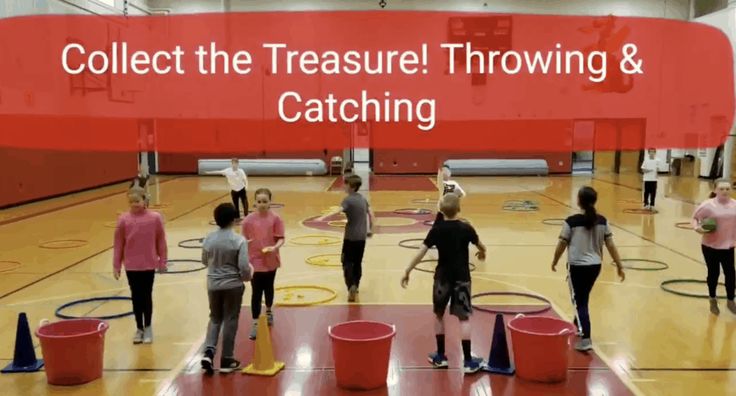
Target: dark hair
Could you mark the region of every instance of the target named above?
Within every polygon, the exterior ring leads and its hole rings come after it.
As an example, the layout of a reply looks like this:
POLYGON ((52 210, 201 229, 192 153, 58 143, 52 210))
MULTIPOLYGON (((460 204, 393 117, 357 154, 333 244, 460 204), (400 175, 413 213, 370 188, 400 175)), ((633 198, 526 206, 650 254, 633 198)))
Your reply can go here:
POLYGON ((217 225, 221 228, 225 228, 230 227, 238 216, 238 212, 236 210, 233 204, 229 203, 222 203, 217 206, 214 211, 214 219, 217 225))
MULTIPOLYGON (((713 184, 713 190, 715 190, 716 187, 717 189, 718 184, 725 183, 731 184, 730 180, 724 178, 720 178, 720 179, 715 180, 713 184)), ((711 191, 710 195, 709 193, 709 198, 714 198, 718 195, 715 192, 715 191, 711 191)))
POLYGON ((578 193, 578 202, 580 207, 584 210, 585 228, 590 229, 596 225, 598 216, 595 207, 597 200, 597 192, 591 187, 587 186, 583 186, 578 193))
POLYGON ((356 175, 351 175, 345 178, 345 184, 347 184, 353 191, 357 192, 361 186, 362 184, 362 180, 360 176, 356 175))
POLYGON ((254 198, 255 198, 259 195, 264 194, 266 194, 268 197, 270 201, 272 198, 272 194, 269 188, 260 188, 256 190, 254 194, 254 198))

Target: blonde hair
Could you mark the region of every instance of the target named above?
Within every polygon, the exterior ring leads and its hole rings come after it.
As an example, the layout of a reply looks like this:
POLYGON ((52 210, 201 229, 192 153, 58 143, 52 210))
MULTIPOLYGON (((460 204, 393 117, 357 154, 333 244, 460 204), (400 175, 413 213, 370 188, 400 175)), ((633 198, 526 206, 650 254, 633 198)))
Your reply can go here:
POLYGON ((443 196, 440 202, 440 211, 447 217, 454 218, 460 211, 460 200, 459 196, 453 193, 448 193, 443 196))
POLYGON ((139 198, 140 201, 145 202, 146 200, 146 196, 145 192, 142 188, 138 187, 134 187, 128 190, 128 197, 135 197, 139 198))

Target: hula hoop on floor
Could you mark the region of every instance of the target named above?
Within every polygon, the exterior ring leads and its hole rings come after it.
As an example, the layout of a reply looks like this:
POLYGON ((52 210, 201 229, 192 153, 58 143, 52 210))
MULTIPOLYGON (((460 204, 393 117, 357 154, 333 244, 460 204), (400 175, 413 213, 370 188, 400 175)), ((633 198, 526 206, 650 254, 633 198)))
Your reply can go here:
POLYGON ((316 266, 327 267, 342 267, 342 263, 340 262, 341 258, 341 254, 322 254, 308 257, 305 261, 308 264, 316 266), (337 257, 338 264, 330 263, 330 257, 337 257))
POLYGON ((96 317, 88 316, 80 317, 63 314, 62 311, 70 307, 87 303, 101 301, 99 302, 118 301, 132 301, 132 297, 111 296, 106 297, 99 297, 77 300, 64 304, 55 310, 55 316, 62 319, 88 319, 109 320, 121 318, 133 315, 133 311, 125 313, 105 316, 94 316, 96 317))
POLYGON ((483 312, 495 314, 519 314, 530 315, 543 313, 551 309, 551 302, 544 297, 537 295, 528 293, 516 292, 487 292, 483 293, 479 293, 471 296, 471 301, 476 298, 488 296, 512 296, 525 297, 540 301, 547 305, 541 308, 525 311, 512 310, 489 308, 480 307, 472 304, 473 309, 483 312))
POLYGON ((313 235, 308 235, 298 236, 291 239, 290 242, 297 245, 308 246, 315 246, 332 245, 339 244, 342 242, 341 238, 331 235, 311 234, 313 235), (307 242, 311 239, 318 239, 313 242, 307 242))
POLYGON ((196 263, 201 264, 201 266, 193 269, 185 270, 177 270, 173 271, 169 269, 165 272, 160 273, 163 274, 182 274, 202 271, 208 267, 199 260, 193 259, 172 259, 167 261, 168 264, 185 263, 196 263))
POLYGON ((694 230, 691 223, 689 222, 677 222, 676 224, 675 222, 675 227, 678 228, 688 230, 694 230))
POLYGON ((434 213, 431 210, 422 208, 401 208, 403 209, 398 209, 394 210, 395 215, 396 214, 405 215, 426 215, 434 213))
POLYGON ((336 291, 330 288, 316 285, 293 285, 289 286, 285 286, 277 287, 273 291, 279 291, 295 289, 306 289, 324 291, 328 292, 330 294, 326 297, 318 300, 309 301, 293 302, 276 302, 276 305, 280 306, 297 307, 301 307, 322 304, 329 302, 333 300, 337 297, 336 291))
MULTIPOLYGON (((420 238, 413 238, 409 239, 399 240, 398 246, 409 249, 419 250, 422 247, 420 246, 423 241, 424 243, 424 239, 420 238), (421 244, 420 245, 413 245, 409 244, 412 242, 419 242, 421 244)), ((437 248, 433 247, 429 249, 435 249, 437 248)))
POLYGON ((59 240, 55 240, 39 243, 38 247, 45 249, 67 249, 76 248, 84 246, 88 244, 88 240, 76 239, 61 239, 59 240))
MULTIPOLYGON (((422 268, 418 265, 413 269, 420 272, 435 274, 435 270, 430 270, 423 268, 422 268)), ((469 266, 469 271, 472 272, 476 270, 476 265, 470 261, 469 266)), ((437 263, 437 260, 429 259, 425 260, 421 260, 419 264, 432 262, 437 263)))
POLYGON ((623 200, 618 200, 617 203, 630 204, 641 204, 642 202, 641 200, 627 199, 621 199, 623 200))
MULTIPOLYGON (((628 265, 623 265, 623 268, 628 269, 639 271, 660 271, 664 270, 669 269, 669 265, 664 262, 657 260, 646 259, 633 258, 621 259, 622 263, 631 262, 643 262, 655 264, 658 266, 653 266, 648 267, 644 266, 628 265)), ((611 265, 615 265, 615 262, 611 262, 611 265)))
POLYGON ((656 210, 653 210, 641 208, 629 208, 627 209, 623 209, 623 213, 632 214, 648 215, 652 215, 658 213, 656 210))
POLYGON ((203 238, 194 238, 192 239, 187 239, 182 241, 178 243, 178 247, 188 249, 200 249, 204 246, 202 245, 203 241, 203 238), (192 243, 199 243, 199 245, 192 245, 192 243))
MULTIPOLYGON (((678 291, 673 289, 669 287, 669 285, 678 284, 698 284, 707 285, 707 282, 703 280, 693 279, 673 279, 669 280, 666 280, 661 283, 660 287, 663 291, 680 296, 694 298, 707 299, 711 297, 707 294, 702 294, 686 292, 678 291)), ((722 295, 717 295, 716 299, 727 299, 727 297, 722 295)), ((724 283, 719 283, 717 284, 724 287, 724 283)))
POLYGON ((435 205, 439 202, 438 201, 437 199, 424 198, 426 199, 414 199, 409 202, 412 204, 418 204, 435 205))
POLYGON ((566 220, 567 219, 559 218, 549 218, 547 219, 543 219, 541 222, 546 225, 555 226, 562 226, 566 220))
POLYGON ((0 273, 9 272, 11 272, 21 267, 21 263, 17 261, 7 260, 0 260, 0 273))

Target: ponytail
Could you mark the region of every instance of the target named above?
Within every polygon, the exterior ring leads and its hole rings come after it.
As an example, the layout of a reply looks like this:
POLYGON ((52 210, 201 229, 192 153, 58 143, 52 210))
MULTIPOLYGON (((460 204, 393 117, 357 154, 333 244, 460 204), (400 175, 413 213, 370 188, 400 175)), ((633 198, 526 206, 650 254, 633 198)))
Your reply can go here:
POLYGON ((598 220, 598 215, 594 205, 597 200, 597 192, 592 187, 584 186, 579 190, 578 197, 578 201, 579 205, 584 211, 585 228, 589 230, 595 226, 598 220))
POLYGON ((718 195, 713 191, 711 191, 709 195, 710 200, 711 199, 716 197, 718 195))

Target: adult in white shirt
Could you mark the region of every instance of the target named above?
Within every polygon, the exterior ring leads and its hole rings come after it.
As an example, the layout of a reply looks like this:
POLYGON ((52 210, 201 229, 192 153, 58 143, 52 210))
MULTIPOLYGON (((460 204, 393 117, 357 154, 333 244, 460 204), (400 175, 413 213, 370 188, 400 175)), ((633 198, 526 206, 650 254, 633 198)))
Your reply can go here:
POLYGON ((657 187, 657 181, 659 165, 659 159, 656 158, 656 149, 648 149, 648 158, 644 160, 641 166, 641 169, 643 173, 643 181, 644 185, 643 188, 644 192, 643 205, 645 209, 654 210, 657 187))
POLYGON ((248 185, 247 176, 243 170, 239 166, 239 161, 236 157, 231 160, 231 167, 220 171, 215 171, 207 172, 207 174, 219 174, 226 177, 231 190, 231 197, 237 213, 240 217, 239 200, 243 203, 244 209, 244 217, 248 215, 249 210, 247 194, 247 189, 248 185))

